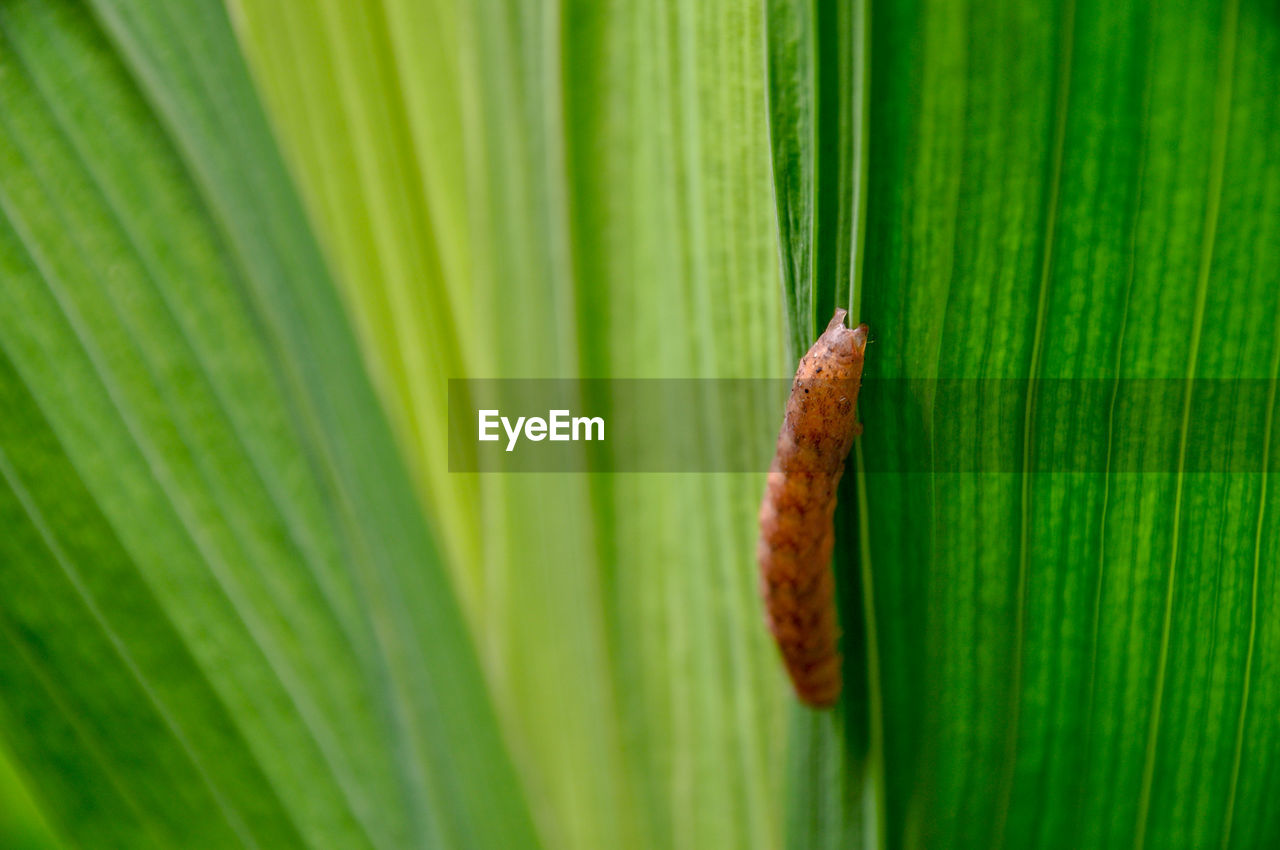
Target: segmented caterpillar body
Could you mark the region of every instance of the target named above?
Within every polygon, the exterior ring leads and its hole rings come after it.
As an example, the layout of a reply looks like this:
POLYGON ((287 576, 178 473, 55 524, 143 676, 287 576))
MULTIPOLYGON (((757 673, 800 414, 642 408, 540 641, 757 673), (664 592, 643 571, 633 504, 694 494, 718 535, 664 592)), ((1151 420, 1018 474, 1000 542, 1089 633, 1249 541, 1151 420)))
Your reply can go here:
POLYGON ((860 432, 856 407, 868 329, 865 323, 851 330, 843 325, 847 312, 839 308, 828 326, 800 362, 793 384, 759 516, 760 532, 758 559, 768 625, 779 647, 799 699, 817 708, 835 704, 842 686, 834 579, 830 565, 834 539, 833 516, 838 485, 853 441, 860 432))

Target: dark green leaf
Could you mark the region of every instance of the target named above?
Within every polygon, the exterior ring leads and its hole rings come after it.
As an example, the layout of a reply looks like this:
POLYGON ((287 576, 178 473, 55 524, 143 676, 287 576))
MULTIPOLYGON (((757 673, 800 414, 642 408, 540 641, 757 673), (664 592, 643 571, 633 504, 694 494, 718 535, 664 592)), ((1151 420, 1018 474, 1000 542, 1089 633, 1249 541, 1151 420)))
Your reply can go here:
POLYGON ((1280 223, 1280 109, 1273 95, 1280 54, 1280 20, 1263 3, 946 3, 902 1, 871 4, 866 231, 858 317, 873 327, 867 380, 895 380, 885 405, 863 398, 858 520, 846 519, 841 572, 875 598, 871 697, 883 719, 883 783, 887 847, 1261 847, 1280 840, 1274 809, 1277 690, 1268 672, 1280 661, 1274 499, 1269 499, 1280 292, 1274 236, 1280 223), (1009 381, 1003 410, 979 392, 939 393, 936 377, 1009 381), (1249 406, 1229 407, 1244 378, 1269 386, 1249 406), (1135 379, 1164 379, 1161 399, 1134 393, 1135 379), (1079 397, 1050 396, 1043 379, 1066 382, 1079 397), (1085 391, 1089 381, 1105 387, 1100 403, 1085 391))

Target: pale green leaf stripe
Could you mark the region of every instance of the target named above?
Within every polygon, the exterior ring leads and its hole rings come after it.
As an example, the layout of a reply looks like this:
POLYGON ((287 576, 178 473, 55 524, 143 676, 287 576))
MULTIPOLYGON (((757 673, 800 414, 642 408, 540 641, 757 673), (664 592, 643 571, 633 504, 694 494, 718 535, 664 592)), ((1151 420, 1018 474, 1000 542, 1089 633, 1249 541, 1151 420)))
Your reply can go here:
MULTIPOLYGON (((235 0, 239 30, 312 214, 344 274, 345 293, 374 330, 361 341, 389 408, 434 410, 441 388, 399 378, 414 339, 390 342, 377 323, 397 281, 369 270, 403 267, 425 238, 442 259, 433 272, 409 283, 456 308, 454 336, 467 342, 452 377, 595 376, 652 377, 779 376, 782 327, 769 185, 760 10, 755 0, 643 4, 402 1, 321 2, 315 15, 299 15, 272 3, 235 0), (378 243, 352 232, 352 220, 377 219, 408 238, 378 243), (431 210, 429 234, 419 233, 409 214, 415 206, 431 210), (349 168, 358 153, 383 162, 378 169, 349 168), (386 176, 413 172, 422 182, 405 185, 386 176), (407 202, 399 194, 406 186, 423 197, 407 202)), ((548 844, 566 847, 776 847, 780 844, 784 681, 760 621, 752 552, 761 476, 487 477, 459 503, 487 533, 451 567, 478 638, 512 748, 548 844)), ((443 428, 400 431, 420 475, 444 458, 443 428)), ((724 430, 707 435, 709 453, 738 451, 738 434, 778 428, 724 412, 724 430)))
POLYGON ((5 586, 4 729, 61 828, 88 845, 225 846, 532 846, 530 822, 498 735, 470 642, 328 277, 271 142, 220 6, 188 3, 179 18, 165 5, 101 3, 96 23, 76 4, 15 2, 0 13, 5 101, 0 107, 0 239, 4 423, 5 586))
POLYGON ((58 839, 53 833, 47 821, 39 811, 28 790, 29 782, 23 774, 21 766, 14 761, 11 753, 0 753, 0 798, 5 802, 0 809, 0 842, 17 850, 50 850, 58 845, 58 839))

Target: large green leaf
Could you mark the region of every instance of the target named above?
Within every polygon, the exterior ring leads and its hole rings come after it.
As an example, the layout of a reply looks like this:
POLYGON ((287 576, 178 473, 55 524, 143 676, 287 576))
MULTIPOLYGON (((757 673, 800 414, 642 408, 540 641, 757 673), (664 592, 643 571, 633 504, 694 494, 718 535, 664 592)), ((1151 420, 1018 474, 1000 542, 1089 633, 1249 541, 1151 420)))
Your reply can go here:
POLYGON ((499 734, 472 644, 323 262, 272 142, 222 7, 214 3, 165 4, 110 0, 92 4, 17 0, 0 5, 0 275, 0 566, 5 594, 0 610, 0 727, 60 829, 83 846, 278 847, 535 846, 532 824, 499 734))
MULTIPOLYGON (((1263 847, 1280 841, 1275 810, 1279 642, 1275 499, 1269 499, 1280 308, 1275 235, 1280 224, 1280 108, 1273 91, 1280 60, 1280 20, 1262 3, 957 3, 886 0, 871 3, 866 52, 865 246, 854 301, 874 332, 867 380, 892 379, 891 405, 864 400, 858 475, 845 496, 858 504, 842 521, 841 574, 871 601, 868 619, 845 613, 846 627, 866 637, 865 665, 873 759, 867 804, 884 847, 1263 847), (935 378, 965 378, 969 388, 998 386, 1013 415, 988 406, 979 391, 940 396, 935 378), (1218 411, 1253 378, 1265 390, 1235 419, 1218 411), (1067 405, 1027 378, 1059 380, 1079 396, 1067 405), (1206 416, 1221 430, 1212 443, 1194 436, 1206 416), (1154 409, 1134 388, 1158 388, 1154 409)), ((803 84, 772 105, 776 165, 813 169, 828 153, 811 143, 779 160, 776 139, 822 98, 803 84)), ((865 764, 858 731, 835 729, 817 752, 848 746, 852 772, 865 764)), ((792 278, 792 310, 801 326, 810 320, 806 280, 792 278)), ((788 193, 813 191, 787 173, 779 177, 781 207, 802 205, 788 193)), ((770 18, 813 20, 811 5, 778 3, 770 18)), ((775 48, 775 79, 799 74, 775 48)), ((841 282, 819 277, 814 291, 840 292, 841 282)), ((824 813, 830 831, 857 814, 824 813)))
MULTIPOLYGON (((780 797, 784 685, 758 613, 752 552, 761 476, 465 476, 445 473, 445 377, 657 377, 780 376, 782 328, 763 98, 762 20, 756 0, 643 4, 329 0, 303 15, 275 3, 235 0, 243 39, 319 231, 327 235, 353 312, 366 316, 364 349, 390 411, 430 410, 434 422, 393 414, 426 500, 448 535, 483 534, 452 546, 454 577, 477 633, 505 726, 547 843, 565 847, 772 847, 781 842, 780 797), (424 302, 454 305, 446 334, 466 355, 409 378, 400 365, 417 357, 410 334, 394 340, 378 309, 401 287, 418 288, 424 302), (395 235, 379 240, 351 235, 362 221, 379 221, 395 235), (471 517, 466 527, 451 529, 450 512, 471 517)), ((778 423, 745 419, 706 436, 716 452, 734 452, 737 434, 772 431, 778 423)))

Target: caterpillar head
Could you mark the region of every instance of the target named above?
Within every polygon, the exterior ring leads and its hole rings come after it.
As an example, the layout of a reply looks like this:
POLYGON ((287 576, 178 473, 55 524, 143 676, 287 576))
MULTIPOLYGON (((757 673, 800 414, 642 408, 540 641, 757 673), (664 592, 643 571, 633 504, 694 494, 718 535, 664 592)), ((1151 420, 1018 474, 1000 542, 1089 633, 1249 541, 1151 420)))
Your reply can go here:
POLYGON ((869 328, 865 323, 851 329, 844 326, 847 310, 837 309, 831 321, 802 363, 798 377, 830 381, 837 381, 860 377, 869 328))

